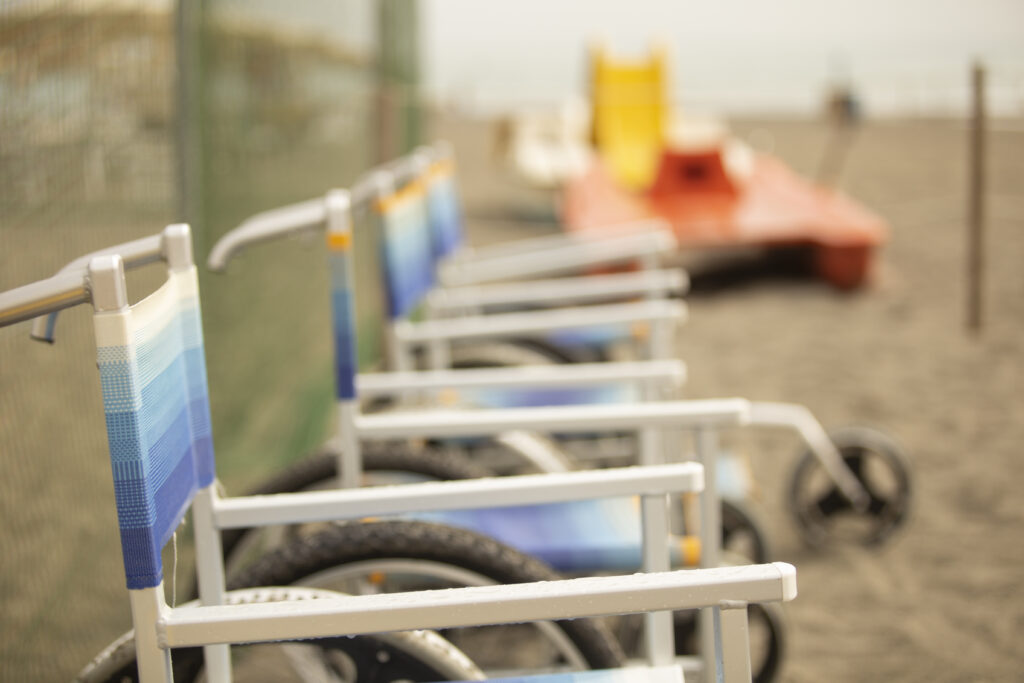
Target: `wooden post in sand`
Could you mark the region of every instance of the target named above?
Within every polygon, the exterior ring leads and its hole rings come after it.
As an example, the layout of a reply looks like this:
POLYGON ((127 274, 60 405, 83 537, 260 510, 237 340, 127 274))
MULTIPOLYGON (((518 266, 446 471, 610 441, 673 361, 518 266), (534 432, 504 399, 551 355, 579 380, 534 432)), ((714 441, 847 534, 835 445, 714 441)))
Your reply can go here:
POLYGON ((970 128, 969 157, 967 278, 967 327, 970 332, 979 333, 982 326, 984 258, 985 196, 986 119, 985 98, 985 67, 977 61, 972 68, 972 112, 970 128))

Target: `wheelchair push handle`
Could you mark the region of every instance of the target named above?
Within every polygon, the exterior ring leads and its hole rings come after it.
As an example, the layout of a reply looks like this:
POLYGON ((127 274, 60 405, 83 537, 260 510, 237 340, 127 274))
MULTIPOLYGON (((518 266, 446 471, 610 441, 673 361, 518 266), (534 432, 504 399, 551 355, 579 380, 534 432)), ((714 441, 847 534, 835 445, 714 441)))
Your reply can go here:
POLYGON ((86 254, 71 261, 53 276, 0 294, 0 326, 6 326, 25 320, 34 318, 31 336, 37 340, 53 343, 57 315, 60 310, 91 301, 92 295, 89 274, 89 264, 98 257, 115 255, 120 257, 125 271, 159 261, 168 261, 177 256, 191 260, 191 254, 171 254, 177 247, 171 245, 183 243, 179 240, 169 238, 183 236, 188 244, 189 227, 183 224, 174 224, 164 229, 161 233, 86 254))
POLYGON ((207 260, 207 267, 213 272, 222 272, 226 269, 228 262, 245 248, 251 245, 284 237, 324 229, 327 224, 333 198, 345 196, 343 209, 348 211, 350 206, 373 197, 375 187, 367 182, 354 187, 350 190, 331 190, 327 195, 258 213, 248 218, 238 226, 221 237, 212 248, 207 260))
MULTIPOLYGON (((207 267, 214 272, 223 272, 232 258, 250 245, 292 235, 324 229, 328 223, 329 213, 333 208, 323 196, 272 209, 253 215, 223 236, 213 247, 207 260, 207 267)), ((383 166, 370 173, 348 190, 331 190, 327 197, 338 196, 343 192, 347 198, 346 211, 363 206, 376 198, 384 187, 394 187, 415 177, 429 160, 413 155, 383 166)))
MULTIPOLYGON (((73 270, 62 269, 59 273, 49 278, 0 293, 0 327, 35 318, 41 322, 43 331, 46 332, 46 321, 58 311, 91 300, 88 285, 87 268, 81 267, 73 270)), ((44 334, 37 337, 35 324, 32 337, 49 341, 44 334)))
POLYGON ((324 225, 327 218, 327 209, 322 196, 312 199, 262 212, 250 217, 218 240, 212 249, 207 260, 207 266, 211 271, 222 272, 232 257, 248 245, 271 240, 291 234, 298 234, 320 228, 324 225))

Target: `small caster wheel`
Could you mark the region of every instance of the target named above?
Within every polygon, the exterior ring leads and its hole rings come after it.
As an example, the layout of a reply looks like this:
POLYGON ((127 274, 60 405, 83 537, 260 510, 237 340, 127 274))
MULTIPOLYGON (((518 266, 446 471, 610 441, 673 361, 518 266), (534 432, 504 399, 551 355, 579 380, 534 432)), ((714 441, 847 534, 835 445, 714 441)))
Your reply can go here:
POLYGON ((746 558, 750 563, 759 564, 768 563, 774 560, 774 552, 765 527, 763 514, 757 505, 745 500, 723 498, 721 502, 722 549, 746 558))
MULTIPOLYGON (((779 603, 748 604, 748 629, 751 652, 751 671, 753 683, 769 683, 777 679, 786 652, 787 642, 785 614, 779 603)), ((698 644, 696 622, 696 611, 673 612, 675 646, 677 655, 692 655, 698 652, 698 644)))
POLYGON ((844 428, 829 435, 848 466, 869 494, 869 503, 865 512, 858 512, 839 490, 812 453, 806 452, 799 461, 790 482, 789 505, 801 534, 809 545, 818 546, 837 540, 848 540, 870 546, 882 543, 905 522, 910 509, 911 489, 909 460, 900 447, 880 432, 865 428, 844 428))

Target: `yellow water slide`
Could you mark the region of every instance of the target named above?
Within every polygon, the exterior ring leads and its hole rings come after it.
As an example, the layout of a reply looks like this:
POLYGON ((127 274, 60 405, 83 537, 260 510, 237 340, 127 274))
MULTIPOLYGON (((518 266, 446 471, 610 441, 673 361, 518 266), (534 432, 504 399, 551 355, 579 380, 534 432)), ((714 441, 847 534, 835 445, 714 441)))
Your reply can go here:
POLYGON ((624 186, 636 190, 645 189, 652 183, 664 143, 668 116, 668 105, 666 92, 667 50, 656 46, 646 60, 628 61, 613 59, 604 46, 598 45, 591 49, 591 96, 593 123, 593 140, 598 152, 616 180, 624 186))

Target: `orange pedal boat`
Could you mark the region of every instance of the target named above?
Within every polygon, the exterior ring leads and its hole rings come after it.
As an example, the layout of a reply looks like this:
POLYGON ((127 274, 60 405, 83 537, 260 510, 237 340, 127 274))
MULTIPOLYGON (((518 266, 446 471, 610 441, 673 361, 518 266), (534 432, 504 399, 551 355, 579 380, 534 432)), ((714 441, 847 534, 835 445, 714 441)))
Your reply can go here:
POLYGON ((813 250, 814 268, 821 277, 838 288, 851 289, 862 285, 869 275, 875 249, 886 241, 889 226, 881 218, 839 192, 812 184, 772 157, 751 152, 747 172, 738 177, 727 170, 722 147, 700 151, 663 151, 653 184, 647 191, 631 192, 618 185, 602 161, 598 158, 585 174, 566 183, 563 198, 564 224, 568 230, 590 230, 634 220, 658 217, 670 222, 682 248, 810 246, 813 250))
POLYGON ((591 230, 639 219, 662 218, 671 224, 682 248, 764 247, 771 248, 810 246, 816 273, 837 287, 848 290, 862 285, 868 278, 875 250, 887 240, 888 227, 884 220, 836 190, 820 186, 802 178, 777 159, 755 151, 720 132, 693 140, 686 121, 674 121, 665 96, 666 51, 656 49, 648 61, 626 62, 612 60, 600 46, 591 55, 593 138, 597 153, 590 168, 581 175, 567 179, 563 189, 563 220, 567 230, 591 230))

